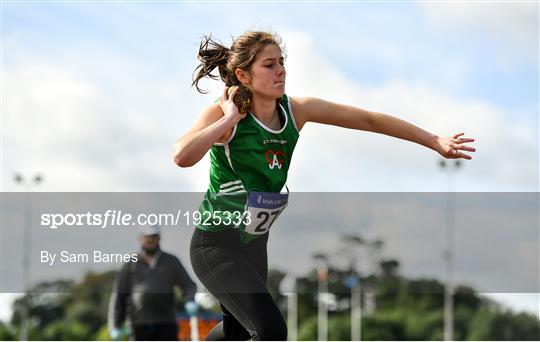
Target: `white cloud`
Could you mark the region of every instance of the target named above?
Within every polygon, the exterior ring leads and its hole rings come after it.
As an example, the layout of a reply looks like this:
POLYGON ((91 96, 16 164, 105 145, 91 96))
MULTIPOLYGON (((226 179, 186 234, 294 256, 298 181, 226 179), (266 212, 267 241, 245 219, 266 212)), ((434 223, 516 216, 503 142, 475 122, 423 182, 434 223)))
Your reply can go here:
MULTIPOLYGON (((46 172, 46 182, 49 176, 59 175, 58 185, 65 184, 53 189, 64 190, 78 181, 83 182, 91 186, 96 185, 103 181, 103 169, 95 168, 84 160, 84 155, 92 149, 92 140, 98 141, 106 122, 100 121, 100 114, 104 114, 102 108, 102 99, 96 86, 77 77, 74 73, 59 66, 52 66, 41 63, 30 65, 23 65, 6 69, 4 82, 6 86, 5 101, 3 112, 3 135, 5 156, 4 163, 8 171, 8 178, 14 172, 46 172)), ((10 185, 9 181, 4 185, 10 185)))
POLYGON ((11 321, 12 311, 12 306, 15 300, 23 294, 17 293, 0 293, 0 321, 7 322, 11 321))
POLYGON ((516 55, 514 52, 510 53, 513 47, 528 52, 520 55, 536 62, 538 55, 538 3, 495 3, 486 1, 484 2, 461 2, 457 3, 447 2, 426 2, 418 4, 425 15, 431 27, 436 30, 453 31, 486 39, 503 47, 500 55, 492 57, 502 59, 505 64, 514 64, 516 55))
POLYGON ((432 23, 442 27, 446 26, 459 29, 477 28, 510 38, 525 39, 529 42, 535 39, 538 35, 538 3, 495 3, 487 1, 485 2, 462 2, 458 3, 444 2, 437 3, 433 2, 418 4, 425 10, 427 15, 431 15, 432 23))
POLYGON ((3 117, 4 165, 4 189, 8 191, 17 189, 11 179, 14 172, 22 172, 29 176, 36 172, 44 174, 45 182, 39 187, 40 191, 199 191, 208 185, 207 158, 195 168, 180 172, 172 161, 172 147, 176 139, 189 128, 202 99, 186 94, 190 89, 181 88, 178 83, 161 79, 147 79, 140 72, 146 68, 133 59, 102 49, 76 50, 62 51, 53 61, 43 57, 28 57, 32 54, 11 49, 14 55, 27 55, 19 62, 6 66, 4 83, 6 87, 3 117), (98 56, 90 51, 100 51, 98 56))

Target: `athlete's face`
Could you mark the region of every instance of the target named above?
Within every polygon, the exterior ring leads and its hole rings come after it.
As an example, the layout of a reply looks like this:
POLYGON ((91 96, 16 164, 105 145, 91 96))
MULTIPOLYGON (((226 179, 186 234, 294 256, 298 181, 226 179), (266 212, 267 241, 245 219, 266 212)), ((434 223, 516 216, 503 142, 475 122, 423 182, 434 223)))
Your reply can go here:
POLYGON ((250 90, 256 95, 276 99, 282 96, 285 92, 285 85, 286 73, 284 65, 284 59, 282 55, 281 50, 277 45, 267 45, 257 56, 247 77, 250 90))

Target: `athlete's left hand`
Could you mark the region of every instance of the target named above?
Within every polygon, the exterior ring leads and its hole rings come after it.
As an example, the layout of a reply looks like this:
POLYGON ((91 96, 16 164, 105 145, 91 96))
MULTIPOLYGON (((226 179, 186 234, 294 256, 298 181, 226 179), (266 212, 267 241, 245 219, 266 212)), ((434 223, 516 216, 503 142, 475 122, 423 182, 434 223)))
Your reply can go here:
POLYGON ((467 138, 461 137, 466 133, 459 133, 449 137, 437 137, 436 142, 435 150, 444 157, 450 159, 457 159, 461 158, 471 160, 472 158, 471 156, 461 152, 464 151, 475 152, 476 149, 463 144, 476 141, 472 138, 467 138))

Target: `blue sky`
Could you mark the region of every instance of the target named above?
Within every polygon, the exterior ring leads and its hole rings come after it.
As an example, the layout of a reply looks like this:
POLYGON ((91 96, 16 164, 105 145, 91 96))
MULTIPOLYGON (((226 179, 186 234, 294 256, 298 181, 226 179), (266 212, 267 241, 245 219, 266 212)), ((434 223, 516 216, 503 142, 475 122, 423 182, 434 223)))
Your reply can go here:
MULTIPOLYGON (((171 160, 172 144, 190 127, 198 112, 222 91, 219 82, 204 83, 213 91, 208 95, 198 94, 190 85, 200 38, 209 32, 226 43, 248 29, 270 29, 281 34, 287 50, 287 94, 294 96, 316 96, 398 116, 434 133, 445 136, 462 131, 477 139, 478 152, 457 174, 455 190, 475 192, 538 191, 538 3, 421 2, 393 3, 228 3, 14 3, 3 3, 3 45, 2 168, 1 183, 3 191, 19 191, 11 178, 17 170, 29 175, 41 171, 45 178, 40 191, 204 191, 208 183, 208 158, 189 169, 177 169, 171 160)), ((358 192, 447 191, 446 175, 437 168, 438 156, 432 151, 410 143, 375 134, 309 124, 302 131, 289 174, 290 191, 358 192)))

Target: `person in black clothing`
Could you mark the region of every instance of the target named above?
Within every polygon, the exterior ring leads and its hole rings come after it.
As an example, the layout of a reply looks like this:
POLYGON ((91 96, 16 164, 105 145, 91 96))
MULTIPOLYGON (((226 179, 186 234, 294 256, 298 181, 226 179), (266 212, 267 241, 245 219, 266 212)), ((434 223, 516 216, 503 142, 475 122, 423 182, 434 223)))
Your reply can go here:
POLYGON ((179 286, 183 294, 183 298, 186 302, 186 311, 190 314, 196 313, 197 307, 193 299, 196 292, 196 286, 177 257, 161 250, 159 245, 160 237, 159 226, 143 226, 140 234, 141 250, 138 254, 137 261, 126 262, 117 275, 109 303, 109 332, 112 339, 119 339, 125 334, 133 333, 135 340, 177 340, 178 327, 175 315, 173 287, 179 286), (123 322, 129 317, 132 329, 127 328, 121 329, 123 322))

